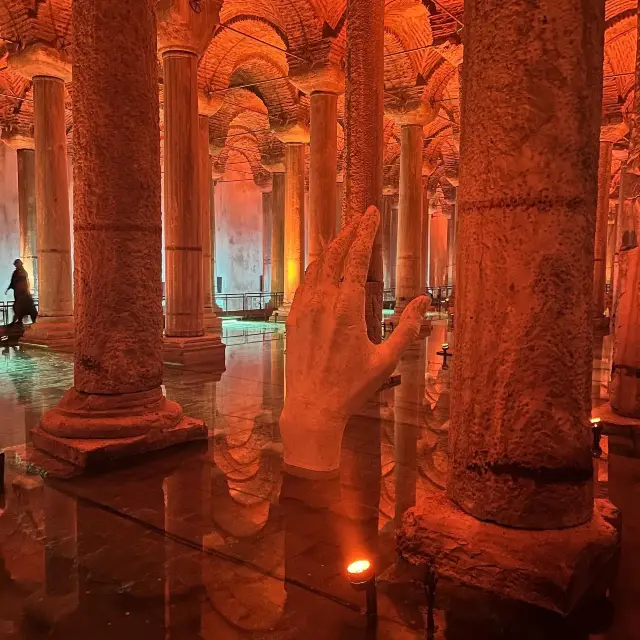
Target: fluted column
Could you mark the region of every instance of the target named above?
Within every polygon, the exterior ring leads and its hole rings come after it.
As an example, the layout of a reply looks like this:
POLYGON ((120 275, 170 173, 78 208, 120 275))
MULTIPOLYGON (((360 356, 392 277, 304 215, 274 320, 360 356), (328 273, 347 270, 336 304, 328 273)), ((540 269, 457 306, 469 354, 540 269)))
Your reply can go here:
POLYGON ((209 117, 201 114, 198 119, 198 134, 199 164, 198 168, 199 184, 199 201, 201 210, 202 240, 202 274, 203 306, 203 323, 205 331, 220 334, 221 330, 221 320, 216 315, 213 303, 213 241, 210 191, 211 189, 212 174, 211 159, 209 153, 209 117))
POLYGON ((208 436, 204 423, 184 418, 179 405, 164 398, 161 387, 163 372, 162 347, 160 182, 155 2, 144 0, 130 5, 103 0, 76 0, 73 5, 74 77, 73 107, 75 154, 75 253, 76 331, 74 384, 54 409, 46 413, 33 437, 35 445, 80 467, 104 463, 106 458, 120 457, 208 436))
POLYGON ((420 272, 422 243, 421 239, 422 227, 422 185, 421 178, 422 164, 423 126, 418 124, 402 125, 401 133, 400 181, 396 277, 396 298, 395 311, 391 320, 396 327, 405 307, 415 298, 420 295, 420 272))
POLYGON ((601 141, 600 146, 598 177, 598 196, 595 231, 593 286, 593 314, 595 320, 604 320, 605 300, 607 243, 609 208, 609 195, 611 179, 612 142, 601 141))
MULTIPOLYGON (((343 214, 343 226, 355 217, 363 214, 370 205, 382 207, 383 168, 384 66, 384 0, 348 0, 347 5, 346 68, 345 115, 346 156, 345 165, 345 196, 343 214)), ((380 229, 372 250, 368 279, 365 312, 368 335, 371 342, 378 343, 382 340, 381 321, 382 317, 383 289, 382 234, 380 229)))
POLYGON ((9 57, 8 66, 20 74, 33 80, 35 159, 39 298, 39 322, 28 332, 27 341, 54 347, 68 347, 73 341, 73 310, 70 215, 67 167, 67 155, 65 109, 65 82, 71 80, 71 64, 64 54, 37 43, 9 57))

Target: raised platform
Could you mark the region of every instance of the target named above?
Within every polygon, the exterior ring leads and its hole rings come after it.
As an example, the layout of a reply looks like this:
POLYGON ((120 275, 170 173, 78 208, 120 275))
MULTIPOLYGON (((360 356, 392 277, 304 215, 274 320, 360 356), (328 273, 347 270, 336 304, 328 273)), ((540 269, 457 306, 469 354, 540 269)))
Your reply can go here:
POLYGON ((614 454, 634 458, 640 458, 640 420, 619 415, 613 411, 609 403, 607 403, 592 409, 592 418, 600 418, 603 434, 609 436, 609 451, 614 454))
POLYGON ((509 528, 478 520, 464 512, 441 493, 426 495, 419 507, 408 511, 396 535, 397 549, 402 560, 424 571, 430 570, 466 586, 474 587, 510 600, 523 602, 566 615, 610 575, 618 550, 618 532, 609 522, 614 516, 608 513, 606 521, 602 513, 615 511, 608 501, 597 501, 593 518, 584 525, 561 530, 526 530, 509 528))
POLYGON ((163 357, 166 364, 180 366, 189 370, 207 372, 216 375, 220 375, 226 370, 225 359, 225 347, 219 335, 207 335, 196 337, 163 337, 163 357))

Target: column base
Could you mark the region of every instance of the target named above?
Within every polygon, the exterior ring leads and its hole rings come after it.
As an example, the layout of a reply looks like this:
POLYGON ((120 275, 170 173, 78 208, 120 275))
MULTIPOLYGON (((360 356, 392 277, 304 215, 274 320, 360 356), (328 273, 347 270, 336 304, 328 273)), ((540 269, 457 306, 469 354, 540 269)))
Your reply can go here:
POLYGON ((163 344, 163 357, 166 364, 181 366, 188 370, 200 371, 220 375, 225 371, 225 351, 226 347, 221 341, 220 336, 207 335, 195 337, 164 337, 163 344))
POLYGON ((36 323, 25 327, 25 331, 20 343, 24 345, 43 347, 58 351, 73 352, 74 346, 74 327, 73 318, 55 318, 39 317, 36 323))
POLYGON ((412 509, 406 514, 396 536, 399 557, 416 571, 435 570, 436 575, 448 578, 459 584, 474 587, 510 600, 526 603, 566 615, 596 588, 601 589, 613 574, 619 541, 618 533, 602 515, 613 509, 609 502, 597 500, 593 517, 589 522, 576 527, 558 530, 526 530, 509 528, 478 520, 460 509, 442 494, 428 494, 418 508, 412 509))
POLYGON ((601 331, 607 331, 610 326, 610 318, 603 316, 599 317, 593 317, 593 326, 594 330, 601 331))
POLYGON ((80 471, 105 469, 122 459, 198 440, 207 440, 209 431, 203 421, 184 417, 176 425, 162 430, 153 429, 142 435, 124 438, 94 439, 79 439, 58 437, 46 431, 40 426, 31 431, 32 441, 37 449, 57 459, 70 463, 80 471))
POLYGON ((216 335, 220 337, 222 334, 222 322, 221 318, 217 316, 213 310, 205 310, 204 317, 204 328, 207 333, 216 335))
POLYGON ((272 314, 269 319, 269 322, 285 323, 289 315, 291 308, 291 304, 284 304, 284 305, 274 310, 272 314))

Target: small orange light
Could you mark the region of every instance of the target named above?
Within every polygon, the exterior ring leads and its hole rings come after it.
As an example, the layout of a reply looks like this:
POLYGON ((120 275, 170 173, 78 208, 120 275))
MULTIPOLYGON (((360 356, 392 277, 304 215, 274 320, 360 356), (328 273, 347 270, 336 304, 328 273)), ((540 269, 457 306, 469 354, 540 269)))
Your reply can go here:
POLYGON ((368 560, 359 560, 354 562, 348 566, 348 570, 349 574, 361 574, 370 569, 371 565, 368 560))
POLYGON ((374 577, 374 572, 370 561, 363 559, 354 562, 348 565, 347 570, 349 580, 353 586, 357 588, 371 581, 374 577))
POLYGON ((591 418, 590 421, 591 424, 597 424, 601 422, 601 418, 599 417, 593 417, 595 418, 591 418))
POLYGON ((449 348, 449 344, 447 343, 443 343, 441 348, 445 350, 449 348))

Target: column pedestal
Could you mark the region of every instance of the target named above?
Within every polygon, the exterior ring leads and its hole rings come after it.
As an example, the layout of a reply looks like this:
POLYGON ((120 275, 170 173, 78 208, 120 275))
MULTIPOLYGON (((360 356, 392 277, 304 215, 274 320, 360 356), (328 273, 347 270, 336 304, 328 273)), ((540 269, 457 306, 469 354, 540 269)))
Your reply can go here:
MULTIPOLYGON (((165 364, 181 366, 188 370, 207 372, 214 374, 219 377, 226 370, 225 359, 226 346, 222 343, 220 335, 206 335, 194 337, 164 337, 163 344, 163 356, 165 364)), ((215 318, 221 327, 220 318, 215 318)))

